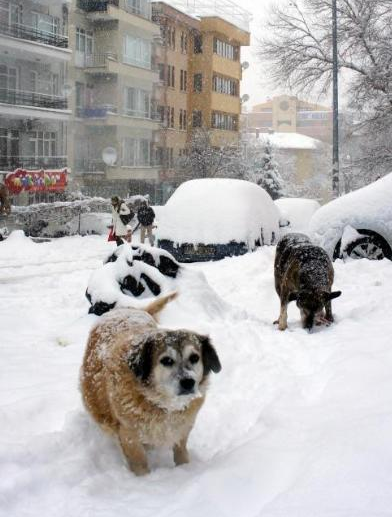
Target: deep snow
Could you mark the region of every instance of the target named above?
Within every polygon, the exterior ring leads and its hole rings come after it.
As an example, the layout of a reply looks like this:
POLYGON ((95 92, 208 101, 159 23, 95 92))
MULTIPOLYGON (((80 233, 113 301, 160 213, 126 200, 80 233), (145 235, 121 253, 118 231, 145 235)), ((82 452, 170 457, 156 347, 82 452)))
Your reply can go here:
POLYGON ((367 517, 392 515, 392 347, 391 342, 392 262, 337 261, 335 286, 344 293, 333 305, 337 322, 329 328, 320 328, 309 334, 300 327, 298 311, 293 304, 289 310, 289 329, 282 334, 271 324, 278 314, 278 299, 273 289, 273 247, 265 247, 250 255, 190 267, 205 275, 210 285, 184 281, 179 297, 162 315, 161 324, 170 327, 186 326, 211 334, 223 364, 222 373, 213 376, 206 402, 199 415, 190 440, 191 464, 174 469, 169 453, 152 454, 153 473, 138 479, 126 468, 120 449, 91 422, 82 406, 78 386, 78 375, 88 330, 98 317, 87 314, 89 304, 83 295, 91 272, 100 267, 113 245, 101 237, 69 237, 38 245, 15 234, 0 244, 0 516, 12 517, 273 517, 367 517))

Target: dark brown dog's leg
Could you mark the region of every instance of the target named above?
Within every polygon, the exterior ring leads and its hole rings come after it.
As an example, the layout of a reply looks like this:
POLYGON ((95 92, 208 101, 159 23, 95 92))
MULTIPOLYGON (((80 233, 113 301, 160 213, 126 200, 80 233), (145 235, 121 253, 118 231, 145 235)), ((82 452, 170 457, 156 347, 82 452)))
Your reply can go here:
POLYGON ((189 463, 189 455, 187 449, 187 444, 188 436, 190 435, 188 435, 180 441, 179 444, 175 444, 173 448, 174 461, 177 466, 180 465, 184 464, 189 463))
POLYGON ((332 307, 331 300, 330 300, 325 303, 326 316, 326 320, 331 323, 334 322, 334 318, 332 312, 332 307))
POLYGON ((129 430, 120 425, 119 433, 119 437, 121 446, 124 454, 128 462, 130 468, 137 476, 141 476, 149 473, 147 458, 144 446, 136 439, 132 435, 129 430))
POLYGON ((281 294, 280 301, 281 299, 281 304, 280 313, 278 321, 279 327, 278 325, 279 330, 283 331, 287 329, 287 309, 289 297, 289 295, 286 291, 286 290, 282 289, 281 294))

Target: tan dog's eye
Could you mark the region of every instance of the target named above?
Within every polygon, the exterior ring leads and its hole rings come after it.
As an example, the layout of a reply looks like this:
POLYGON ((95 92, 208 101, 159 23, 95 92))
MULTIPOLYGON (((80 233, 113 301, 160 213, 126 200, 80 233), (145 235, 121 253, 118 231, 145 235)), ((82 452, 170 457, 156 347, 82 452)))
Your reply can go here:
POLYGON ((160 362, 163 366, 170 367, 174 365, 174 361, 171 357, 165 356, 160 361, 160 362))
POLYGON ((191 354, 189 358, 189 360, 191 363, 192 364, 196 364, 199 360, 200 359, 199 355, 195 354, 191 354))

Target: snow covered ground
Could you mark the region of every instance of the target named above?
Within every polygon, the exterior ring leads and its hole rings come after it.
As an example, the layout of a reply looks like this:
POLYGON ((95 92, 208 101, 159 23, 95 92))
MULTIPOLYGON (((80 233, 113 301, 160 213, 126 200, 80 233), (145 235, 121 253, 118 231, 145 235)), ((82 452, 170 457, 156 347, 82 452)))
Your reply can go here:
POLYGON ((83 408, 78 389, 78 374, 88 330, 98 317, 86 314, 89 306, 84 293, 91 272, 96 269, 113 246, 102 237, 69 237, 39 245, 15 234, 0 245, 0 515, 10 517, 373 517, 392 516, 392 262, 337 261, 335 286, 344 293, 334 304, 337 323, 328 328, 319 328, 310 334, 300 328, 297 308, 289 307, 289 331, 280 332, 271 324, 278 314, 278 299, 273 288, 273 247, 266 247, 248 255, 190 267, 204 274, 212 289, 204 290, 185 282, 179 297, 162 315, 161 324, 170 327, 185 326, 211 334, 224 368, 220 374, 212 376, 207 401, 200 413, 190 440, 191 464, 174 469, 170 454, 163 452, 152 455, 153 473, 138 479, 127 469, 119 448, 92 423, 83 408))

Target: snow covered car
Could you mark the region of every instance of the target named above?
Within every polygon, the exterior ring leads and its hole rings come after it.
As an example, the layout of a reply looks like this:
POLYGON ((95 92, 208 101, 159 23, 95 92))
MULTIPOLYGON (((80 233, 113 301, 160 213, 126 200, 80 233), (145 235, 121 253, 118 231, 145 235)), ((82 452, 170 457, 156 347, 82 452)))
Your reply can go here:
POLYGON ((281 227, 284 227, 286 231, 307 233, 310 220, 313 215, 321 206, 318 201, 312 199, 300 198, 281 198, 274 201, 280 212, 281 216, 281 227))
POLYGON ((378 260, 385 258, 392 260, 392 173, 365 187, 336 199, 320 208, 311 219, 309 227, 310 235, 314 242, 320 245, 334 258, 344 257, 363 258, 378 260))
POLYGON ((247 181, 231 179, 214 179, 192 180, 184 183, 175 191, 161 212, 158 230, 158 246, 169 252, 180 262, 192 262, 218 260, 228 256, 241 255, 260 246, 274 244, 279 237, 279 211, 266 191, 257 185, 247 181))

